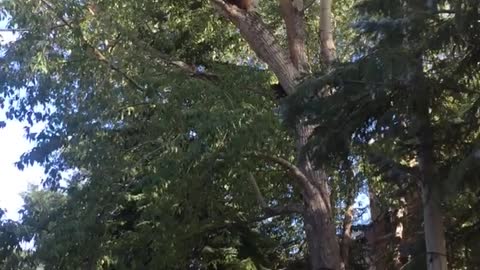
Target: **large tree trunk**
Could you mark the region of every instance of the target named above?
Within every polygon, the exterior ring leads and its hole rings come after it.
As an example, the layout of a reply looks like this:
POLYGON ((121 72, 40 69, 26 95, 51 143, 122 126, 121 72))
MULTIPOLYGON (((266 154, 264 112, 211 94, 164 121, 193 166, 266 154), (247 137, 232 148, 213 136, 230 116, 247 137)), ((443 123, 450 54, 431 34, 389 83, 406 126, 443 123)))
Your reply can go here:
POLYGON ((445 233, 444 230, 443 215, 440 206, 440 197, 438 187, 439 183, 433 183, 433 150, 431 146, 431 138, 429 143, 421 143, 423 149, 419 150, 419 160, 422 176, 422 181, 421 186, 423 206, 424 229, 426 246, 427 268, 429 270, 448 270, 447 262, 445 233))
POLYGON ((424 225, 427 257, 427 270, 448 270, 447 262, 445 234, 444 233, 443 215, 440 207, 438 190, 433 187, 429 187, 428 185, 424 185, 422 190, 424 225))
POLYGON ((311 270, 335 270, 340 269, 339 258, 339 252, 337 239, 335 235, 335 227, 333 222, 329 215, 330 211, 325 205, 323 197, 319 192, 315 197, 311 197, 305 200, 306 206, 304 217, 304 226, 307 238, 309 263, 311 270))
POLYGON ((414 123, 417 128, 416 132, 418 141, 417 157, 420 170, 420 183, 422 196, 425 239, 426 244, 427 270, 447 270, 446 244, 443 220, 443 215, 440 206, 440 192, 439 187, 440 183, 435 181, 434 143, 430 115, 430 91, 425 82, 422 59, 422 55, 418 55, 416 65, 413 70, 411 83, 413 116, 414 123))
POLYGON ((340 254, 338 240, 336 233, 336 229, 332 214, 330 199, 330 193, 328 189, 327 177, 324 171, 320 170, 315 170, 306 154, 304 153, 303 148, 307 142, 313 130, 312 126, 305 126, 301 121, 297 127, 297 145, 299 160, 298 166, 310 182, 304 189, 309 189, 304 192, 305 211, 304 216, 304 226, 308 245, 310 270, 325 270, 329 269, 334 270, 340 269, 340 254))
POLYGON ((354 216, 354 210, 355 198, 358 192, 356 183, 354 185, 354 173, 353 173, 351 161, 350 162, 347 158, 344 162, 343 166, 345 174, 346 193, 345 200, 345 210, 344 214, 342 232, 340 246, 340 255, 341 259, 340 268, 342 270, 346 270, 350 269, 350 251, 353 239, 352 236, 352 231, 354 216))
MULTIPOLYGON (((285 50, 270 32, 260 16, 254 12, 245 11, 228 4, 221 0, 210 0, 220 13, 237 27, 244 38, 259 58, 267 63, 271 71, 275 73, 281 85, 289 95, 295 93, 296 88, 304 73, 308 71, 308 66, 305 45, 305 29, 303 5, 303 0, 280 0, 280 5, 287 32, 288 50, 285 50)), ((297 178, 303 194, 305 207, 304 214, 304 224, 308 246, 310 266, 312 270, 338 270, 340 266, 340 258, 339 247, 330 202, 330 196, 327 183, 327 177, 324 171, 320 169, 314 169, 307 155, 302 154, 303 150, 314 127, 304 125, 302 121, 299 121, 296 131, 298 154, 298 168, 301 172, 297 178)), ((335 55, 333 43, 331 16, 331 0, 322 5, 322 16, 329 16, 321 21, 322 48, 327 45, 328 50, 322 49, 326 64, 330 64, 335 55)))

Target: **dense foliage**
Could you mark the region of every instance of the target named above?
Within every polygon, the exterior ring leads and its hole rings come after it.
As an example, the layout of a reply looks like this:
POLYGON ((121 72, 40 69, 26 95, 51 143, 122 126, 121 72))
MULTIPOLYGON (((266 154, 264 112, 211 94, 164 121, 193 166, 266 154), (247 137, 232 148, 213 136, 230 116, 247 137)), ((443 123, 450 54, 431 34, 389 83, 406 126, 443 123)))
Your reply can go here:
MULTIPOLYGON (((366 162, 374 165, 375 171, 393 186, 395 200, 415 200, 407 193, 414 192, 420 186, 435 189, 445 214, 449 262, 453 269, 475 269, 478 265, 478 251, 478 246, 465 239, 477 242, 479 220, 474 209, 478 209, 480 190, 478 174, 479 158, 478 138, 480 129, 478 118, 479 108, 480 64, 479 5, 477 1, 433 1, 430 7, 421 1, 371 1, 363 2, 357 5, 359 16, 354 25, 359 32, 354 61, 340 63, 332 72, 307 82, 299 95, 291 97, 290 118, 299 114, 307 115, 311 122, 319 125, 308 147, 319 164, 330 162, 334 167, 345 154, 353 152, 366 162), (426 148, 432 148, 433 159, 431 176, 426 178, 424 172, 428 164, 422 163, 422 156, 426 148), (314 92, 324 89, 328 84, 334 93, 314 99, 304 99, 314 92), (459 228, 465 228, 460 234, 459 228)), ((410 235, 421 229, 419 221, 411 223, 416 218, 410 218, 410 235)), ((416 251, 416 256, 423 257, 430 252, 423 247, 416 251)), ((433 196, 431 191, 423 199, 424 204, 433 196)), ((412 269, 419 269, 416 263, 412 269)))
MULTIPOLYGON (((304 151, 327 171, 334 219, 339 239, 350 230, 355 232, 350 250, 348 269, 364 269, 375 266, 379 269, 423 269, 428 251, 423 242, 421 191, 427 187, 439 192, 446 232, 449 267, 453 269, 475 269, 480 263, 480 218, 475 210, 480 209, 478 136, 479 132, 480 37, 479 4, 474 0, 433 1, 435 9, 426 8, 417 1, 388 1, 366 0, 353 6, 354 1, 336 0, 333 7, 338 61, 327 69, 320 59, 317 13, 321 12, 318 3, 306 1, 306 45, 312 73, 305 77, 296 94, 284 99, 274 74, 255 55, 234 26, 219 16, 209 1, 174 0, 118 1, 73 1, 18 0, 1 2, 2 17, 20 35, 17 41, 1 46, 0 70, 0 103, 8 119, 25 121, 30 125, 44 121, 47 127, 38 134, 26 127, 27 138, 36 142, 36 146, 15 164, 20 169, 35 163, 43 164, 47 176, 42 187, 32 187, 25 195, 21 221, 0 219, 0 268, 8 269, 306 269, 307 252, 302 217, 295 211, 276 211, 285 205, 302 205, 303 191, 291 179, 291 171, 283 164, 296 161, 294 126, 301 115, 317 127, 304 151), (419 120, 419 108, 426 108, 435 163, 433 179, 422 178, 421 153, 425 123, 419 120), (372 215, 370 222, 347 228, 349 212, 357 222, 369 208, 372 215), (370 205, 358 204, 353 208, 354 199, 360 192, 370 198, 370 205), (390 236, 399 226, 405 229, 403 234, 390 236), (29 240, 34 249, 22 249, 29 240), (381 245, 379 239, 392 241, 381 245)), ((257 10, 276 37, 286 37, 277 1, 261 1, 257 10)))

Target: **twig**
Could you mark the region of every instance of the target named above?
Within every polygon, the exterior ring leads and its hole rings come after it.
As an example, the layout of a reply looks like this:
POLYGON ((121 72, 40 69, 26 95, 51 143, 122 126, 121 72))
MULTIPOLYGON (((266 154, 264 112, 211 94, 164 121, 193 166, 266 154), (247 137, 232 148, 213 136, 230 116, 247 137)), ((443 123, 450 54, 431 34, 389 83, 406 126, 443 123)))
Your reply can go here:
MULTIPOLYGON (((143 87, 127 74, 108 60, 101 52, 101 51, 96 48, 88 42, 80 31, 80 37, 82 42, 88 47, 93 50, 93 52, 97 59, 98 60, 103 63, 108 65, 111 69, 117 72, 122 76, 131 84, 136 88, 144 93, 145 89, 143 87)), ((61 20, 67 27, 73 31, 75 30, 75 27, 71 25, 72 24, 68 21, 62 16, 57 16, 57 18, 61 20)), ((48 9, 54 13, 55 13, 55 9, 52 4, 44 0, 40 0, 47 8, 48 9)))

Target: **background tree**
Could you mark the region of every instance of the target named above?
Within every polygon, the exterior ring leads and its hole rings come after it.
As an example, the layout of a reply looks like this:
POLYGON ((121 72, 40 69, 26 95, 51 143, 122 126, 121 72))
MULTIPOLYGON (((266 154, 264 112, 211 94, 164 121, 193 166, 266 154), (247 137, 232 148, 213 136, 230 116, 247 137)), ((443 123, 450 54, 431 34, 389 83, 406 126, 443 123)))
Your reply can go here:
POLYGON ((477 151, 477 121, 470 118, 471 113, 478 110, 478 46, 468 45, 478 42, 478 35, 470 31, 478 31, 478 5, 470 1, 409 1, 389 2, 365 1, 358 6, 361 13, 367 15, 356 24, 360 30, 358 59, 337 68, 334 72, 313 80, 305 88, 305 93, 292 101, 291 112, 298 118, 298 113, 308 115, 318 127, 311 143, 313 153, 321 165, 330 155, 340 155, 352 146, 369 144, 365 158, 387 173, 388 178, 401 180, 401 190, 405 191, 409 184, 419 185, 423 203, 423 225, 428 269, 447 269, 447 249, 445 244, 444 211, 449 194, 456 194, 460 191, 469 193, 473 184, 475 192, 479 191, 475 175, 469 174, 470 169, 479 165, 466 157, 477 151), (335 87, 335 94, 306 102, 298 102, 301 98, 326 85, 335 87), (463 189, 445 188, 454 183, 464 183, 463 189), (464 161, 473 167, 463 167, 464 161), (343 124, 332 129, 338 122, 343 124), (466 179, 464 173, 470 175, 466 179))
POLYGON ((34 163, 42 163, 48 176, 44 182, 46 189, 33 189, 25 194, 21 222, 1 221, 2 267, 36 266, 55 269, 364 269, 375 266, 379 269, 447 269, 477 267, 478 194, 478 108, 479 58, 478 3, 473 0, 437 1, 362 1, 353 9, 353 1, 260 1, 255 8, 230 4, 237 1, 61 1, 3 1, 2 14, 12 16, 8 27, 21 32, 18 41, 2 47, 0 83, 7 118, 33 122, 44 121, 48 124, 41 133, 33 133, 26 127, 27 137, 38 144, 17 163, 19 169, 34 163), (364 209, 353 205, 359 192, 370 194, 371 225, 354 225, 364 209), (34 239, 35 253, 22 252, 20 241, 34 239))
MULTIPOLYGON (((313 268, 339 268, 340 258, 326 172, 311 167, 309 159, 300 152, 312 128, 299 123, 296 136, 291 136, 281 127, 274 112, 277 102, 265 91, 276 79, 288 94, 293 93, 298 83, 312 70, 321 70, 333 60, 332 22, 329 2, 323 2, 321 6, 300 1, 261 2, 257 13, 243 10, 222 1, 149 1, 140 2, 96 1, 92 2, 60 1, 42 1, 8 1, 3 3, 4 10, 12 17, 9 28, 23 29, 19 40, 4 47, 2 92, 9 102, 7 117, 30 121, 48 121, 48 127, 39 134, 28 133, 29 138, 37 141, 37 146, 21 158, 18 167, 37 162, 45 166, 48 177, 44 184, 65 196, 66 206, 58 210, 62 215, 48 214, 48 226, 56 227, 53 234, 36 234, 37 250, 51 251, 52 243, 65 243, 53 254, 46 254, 41 260, 52 268, 91 268, 112 265, 126 268, 155 265, 180 269, 207 256, 200 254, 213 235, 244 223, 251 227, 271 227, 270 238, 297 244, 293 249, 285 248, 287 259, 294 254, 307 255, 313 268), (69 226, 82 228, 75 241, 67 241, 62 231, 70 231, 69 226), (213 14, 212 6, 236 25, 240 33, 213 14), (309 251, 304 250, 300 242, 303 238, 299 228, 303 222, 309 251), (263 223, 258 221, 286 213, 286 218, 263 223), (62 186, 61 177, 69 170, 74 175, 62 186), (253 56, 252 50, 268 64, 269 70, 253 56), (68 253, 76 259, 60 261, 68 253), (160 259, 152 254, 168 253, 160 259), (90 257, 82 251, 91 251, 90 257), (321 51, 325 60, 321 63, 321 51)), ((248 255, 224 251, 215 253, 228 263, 233 260, 243 261, 248 255)), ((24 222, 31 223, 30 217, 37 215, 27 211, 24 222)), ((42 229, 42 224, 33 223, 33 228, 42 229)), ((33 200, 32 208, 41 201, 33 200)), ((258 265, 266 262, 253 261, 258 265)))

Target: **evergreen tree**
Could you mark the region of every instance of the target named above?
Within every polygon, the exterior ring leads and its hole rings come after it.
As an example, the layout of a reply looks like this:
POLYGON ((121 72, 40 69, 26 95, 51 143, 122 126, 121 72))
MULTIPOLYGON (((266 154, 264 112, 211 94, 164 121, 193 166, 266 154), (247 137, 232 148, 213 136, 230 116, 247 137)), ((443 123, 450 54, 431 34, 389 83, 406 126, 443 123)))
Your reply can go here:
POLYGON ((310 149, 319 164, 330 158, 349 151, 353 147, 364 149, 365 158, 374 164, 390 178, 401 182, 404 190, 410 183, 419 186, 423 203, 423 225, 426 249, 427 269, 447 269, 447 251, 445 242, 444 213, 448 195, 479 190, 476 172, 479 160, 474 157, 478 150, 478 122, 473 115, 478 111, 479 61, 479 39, 479 11, 477 1, 364 1, 357 6, 361 16, 355 25, 359 31, 357 53, 353 62, 338 65, 334 71, 306 83, 301 94, 292 98, 289 116, 307 115, 318 127, 310 143, 310 149), (333 88, 330 95, 311 96, 313 92, 325 89, 326 84, 333 88))

